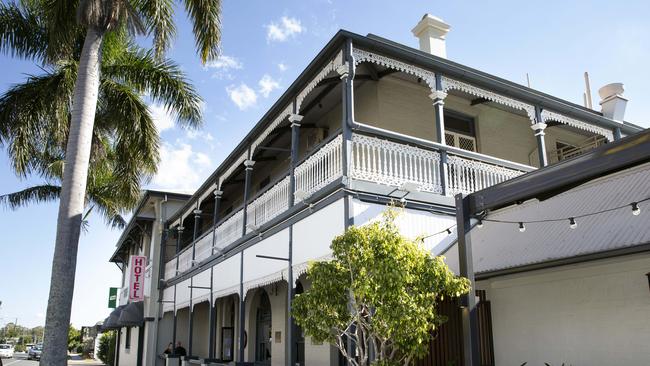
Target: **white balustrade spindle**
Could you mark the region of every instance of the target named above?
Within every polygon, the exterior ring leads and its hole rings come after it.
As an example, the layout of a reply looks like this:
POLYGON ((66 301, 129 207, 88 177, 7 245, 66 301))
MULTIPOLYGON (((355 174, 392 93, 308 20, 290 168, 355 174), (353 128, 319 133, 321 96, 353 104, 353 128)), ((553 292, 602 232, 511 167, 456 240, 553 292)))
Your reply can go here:
POLYGON ((525 172, 508 168, 452 155, 448 155, 447 192, 448 195, 454 195, 458 193, 463 193, 468 194, 494 185, 516 177, 525 172))
POLYGON ((442 194, 442 188, 440 178, 440 154, 437 152, 364 135, 354 134, 352 138, 351 167, 350 176, 354 179, 363 180, 397 187, 405 183, 415 183, 421 191, 442 194))
POLYGON ((271 188, 261 195, 248 205, 247 210, 247 224, 253 225, 258 227, 264 224, 288 209, 289 189, 289 176, 287 176, 271 188))
MULTIPOLYGON (((295 171, 296 193, 300 192, 305 195, 310 195, 342 176, 342 136, 339 135, 333 139, 296 167, 295 171)), ((304 198, 300 195, 296 194, 295 200, 298 202, 304 198)))
POLYGON ((238 239, 242 237, 243 214, 243 210, 244 209, 240 210, 216 228, 216 238, 215 250, 221 250, 238 239))
POLYGON ((203 235, 196 243, 195 252, 195 263, 201 262, 211 256, 212 252, 212 229, 203 235))
POLYGON ((169 261, 165 263, 164 270, 164 279, 168 280, 176 276, 176 258, 174 258, 169 261))

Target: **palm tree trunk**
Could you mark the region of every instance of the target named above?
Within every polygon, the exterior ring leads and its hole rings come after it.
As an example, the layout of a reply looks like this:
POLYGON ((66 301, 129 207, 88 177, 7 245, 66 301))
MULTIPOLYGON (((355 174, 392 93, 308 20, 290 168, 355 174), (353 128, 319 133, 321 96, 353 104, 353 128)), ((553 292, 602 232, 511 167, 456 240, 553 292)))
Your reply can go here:
POLYGON ((44 341, 44 348, 41 365, 50 366, 63 366, 67 364, 67 345, 74 285, 79 238, 83 211, 84 207, 93 128, 99 87, 101 49, 103 34, 89 27, 83 46, 74 93, 71 121, 66 151, 65 164, 58 216, 56 240, 52 266, 50 290, 46 318, 44 341))

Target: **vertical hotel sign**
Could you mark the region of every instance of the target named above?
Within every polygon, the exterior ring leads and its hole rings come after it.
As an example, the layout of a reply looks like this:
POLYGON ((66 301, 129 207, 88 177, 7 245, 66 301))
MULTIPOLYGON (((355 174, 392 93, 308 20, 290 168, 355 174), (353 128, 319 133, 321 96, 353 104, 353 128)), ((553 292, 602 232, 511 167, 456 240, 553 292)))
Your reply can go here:
POLYGON ((145 270, 147 261, 145 256, 131 256, 130 269, 130 279, 129 300, 135 302, 144 300, 144 292, 145 270))

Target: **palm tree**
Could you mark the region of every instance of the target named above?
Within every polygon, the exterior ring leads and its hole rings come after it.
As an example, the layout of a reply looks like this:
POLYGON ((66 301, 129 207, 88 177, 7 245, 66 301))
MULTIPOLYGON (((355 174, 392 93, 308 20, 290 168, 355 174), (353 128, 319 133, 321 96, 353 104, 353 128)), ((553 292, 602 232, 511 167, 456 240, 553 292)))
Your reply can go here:
MULTIPOLYGON (((101 81, 102 43, 114 32, 122 33, 128 28, 130 36, 136 33, 152 34, 156 57, 161 57, 175 34, 173 1, 164 0, 26 0, 19 5, 14 4, 2 5, 0 12, 0 51, 8 52, 23 58, 42 60, 50 63, 74 52, 77 38, 81 29, 85 34, 79 57, 72 100, 61 190, 57 229, 45 330, 43 365, 66 365, 66 336, 69 323, 75 275, 78 244, 86 195, 86 188, 101 81), (43 33, 37 35, 29 34, 30 24, 38 23, 39 15, 45 20, 43 33)), ((185 9, 192 21, 197 50, 203 63, 217 57, 220 38, 220 0, 184 0, 185 9)), ((127 83, 139 77, 134 73, 122 74, 127 83)))

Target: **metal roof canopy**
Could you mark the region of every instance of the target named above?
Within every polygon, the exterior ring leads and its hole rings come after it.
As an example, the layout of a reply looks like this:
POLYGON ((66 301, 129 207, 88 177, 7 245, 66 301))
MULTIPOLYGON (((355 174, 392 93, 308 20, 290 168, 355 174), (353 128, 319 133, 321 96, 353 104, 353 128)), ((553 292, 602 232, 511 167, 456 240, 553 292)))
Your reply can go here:
POLYGON ((476 216, 482 212, 497 209, 529 200, 534 198, 544 200, 591 180, 650 161, 650 128, 641 132, 602 146, 578 156, 523 175, 502 183, 471 194, 464 198, 467 202, 469 208, 467 215, 476 216))

